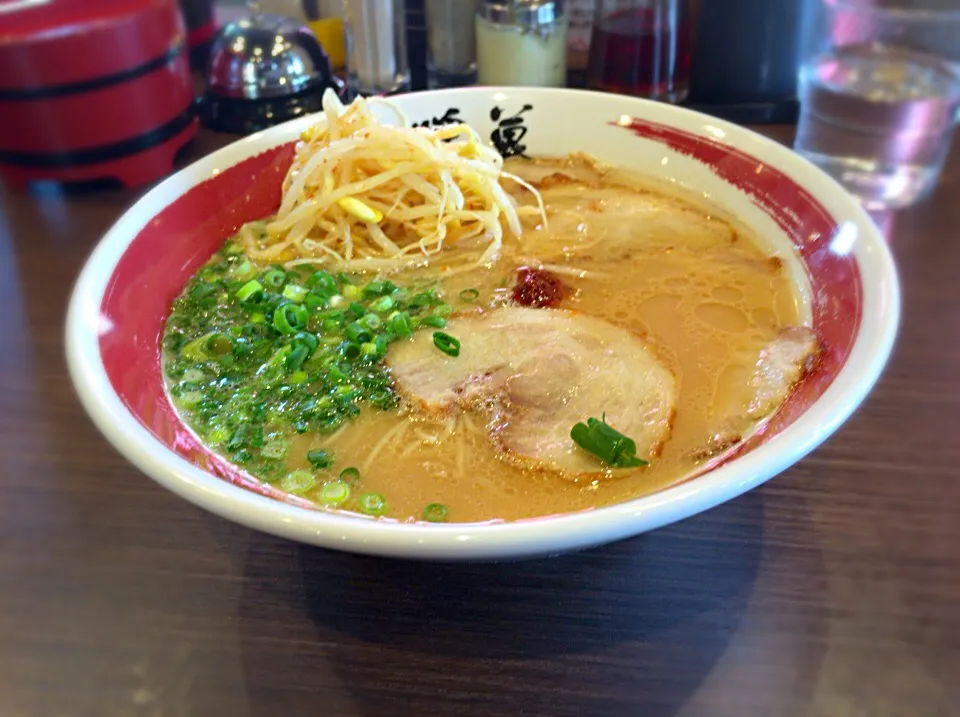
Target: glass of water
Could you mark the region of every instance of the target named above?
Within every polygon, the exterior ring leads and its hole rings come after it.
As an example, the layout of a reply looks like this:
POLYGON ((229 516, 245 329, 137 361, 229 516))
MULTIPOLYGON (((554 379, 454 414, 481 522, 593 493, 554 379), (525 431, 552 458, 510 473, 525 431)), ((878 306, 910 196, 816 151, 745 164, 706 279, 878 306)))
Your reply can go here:
POLYGON ((808 0, 803 30, 799 84, 801 112, 795 149, 844 185, 869 209, 894 209, 907 206, 928 195, 936 185, 948 151, 960 108, 960 2, 956 0, 808 0))

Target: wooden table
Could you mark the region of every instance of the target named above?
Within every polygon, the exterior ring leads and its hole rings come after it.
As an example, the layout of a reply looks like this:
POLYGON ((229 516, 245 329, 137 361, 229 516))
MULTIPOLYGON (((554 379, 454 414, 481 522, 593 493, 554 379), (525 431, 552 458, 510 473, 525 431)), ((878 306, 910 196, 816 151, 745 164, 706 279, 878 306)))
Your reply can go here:
MULTIPOLYGON (((1 717, 293 717, 323 715, 546 715, 730 717, 936 717, 960 714, 960 293, 960 151, 954 151, 937 195, 928 203, 893 218, 889 230, 901 271, 906 301, 898 347, 881 383, 864 406, 823 448, 766 486, 696 518, 617 544, 557 559, 502 565, 412 564, 327 552, 259 534, 204 513, 157 486, 120 458, 85 418, 66 375, 62 334, 67 295, 86 255, 135 194, 116 190, 66 195, 53 189, 26 194, 0 189, 0 701, 1 717)), ((195 157, 225 140, 205 134, 193 149, 195 157)), ((766 130, 788 140, 789 130, 766 130)))

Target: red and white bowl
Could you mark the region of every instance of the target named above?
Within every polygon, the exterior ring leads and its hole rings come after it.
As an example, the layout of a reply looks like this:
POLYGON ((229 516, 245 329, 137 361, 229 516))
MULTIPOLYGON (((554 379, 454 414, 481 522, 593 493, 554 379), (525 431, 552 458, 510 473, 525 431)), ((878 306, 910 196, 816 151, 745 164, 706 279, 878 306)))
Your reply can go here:
POLYGON ((311 119, 302 118, 245 138, 192 164, 153 189, 120 218, 95 249, 78 280, 69 310, 66 337, 70 373, 84 406, 107 439, 143 472, 189 501, 236 522, 291 539, 337 549, 390 556, 449 559, 491 559, 556 553, 611 541, 663 526, 729 500, 783 471, 824 441, 857 408, 877 379, 893 347, 901 303, 894 264, 886 244, 865 211, 830 178, 791 151, 743 128, 688 110, 621 96, 568 90, 523 88, 471 88, 413 94, 395 99, 414 123, 462 120, 510 150, 545 156, 584 151, 604 161, 665 179, 702 194, 754 227, 775 252, 794 256, 807 279, 814 327, 828 347, 824 359, 781 409, 765 431, 728 462, 696 478, 657 493, 605 508, 510 523, 425 525, 374 520, 315 509, 256 480, 206 449, 178 418, 165 393, 160 371, 159 340, 171 302, 193 273, 241 223, 272 213, 280 202, 280 182, 290 162, 295 141, 311 119))

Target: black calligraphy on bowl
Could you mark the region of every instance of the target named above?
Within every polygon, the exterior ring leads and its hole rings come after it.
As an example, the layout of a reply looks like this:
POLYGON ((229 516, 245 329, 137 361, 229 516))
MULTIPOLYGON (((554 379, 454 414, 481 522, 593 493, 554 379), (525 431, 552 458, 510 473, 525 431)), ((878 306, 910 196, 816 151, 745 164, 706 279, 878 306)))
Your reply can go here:
MULTIPOLYGON (((523 143, 529 129, 524 123, 524 114, 534 109, 531 104, 524 104, 519 110, 511 114, 509 110, 496 106, 492 108, 489 114, 490 118, 497 125, 490 135, 489 140, 504 159, 516 156, 526 157, 527 145, 523 143)), ((464 121, 460 115, 460 109, 453 107, 447 109, 442 115, 414 123, 414 127, 429 128, 461 123, 464 121)))

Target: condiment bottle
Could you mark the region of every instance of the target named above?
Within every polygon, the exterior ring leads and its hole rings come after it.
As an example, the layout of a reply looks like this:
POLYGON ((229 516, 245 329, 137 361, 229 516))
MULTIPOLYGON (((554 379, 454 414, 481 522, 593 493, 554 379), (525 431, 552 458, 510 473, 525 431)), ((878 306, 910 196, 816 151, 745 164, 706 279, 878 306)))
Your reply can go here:
MULTIPOLYGON (((597 0, 592 34, 588 72, 588 85, 594 89, 655 99, 674 103, 684 101, 688 91, 692 49, 690 18, 693 0, 597 0)), ((729 3, 731 13, 740 12, 738 3, 729 3)))
POLYGON ((308 25, 320 41, 328 55, 334 70, 339 72, 346 68, 346 42, 343 18, 344 9, 342 0, 305 0, 305 5, 309 19, 308 25))
POLYGON ((588 64, 591 35, 596 5, 596 0, 566 0, 566 11, 569 25, 567 39, 567 64, 569 70, 585 70, 588 64))
POLYGON ((478 0, 425 0, 425 11, 428 46, 427 66, 429 88, 437 88, 469 85, 476 83, 476 50, 474 20, 477 12, 478 0))
POLYGON ((406 26, 403 0, 345 0, 345 25, 347 32, 348 75, 351 91, 363 95, 389 94, 410 89, 411 80, 406 45, 406 26))
POLYGON ((566 85, 567 20, 561 0, 481 0, 476 19, 476 35, 479 84, 487 85, 546 86, 562 86, 566 85))

